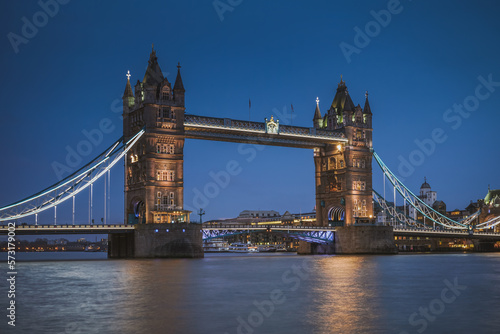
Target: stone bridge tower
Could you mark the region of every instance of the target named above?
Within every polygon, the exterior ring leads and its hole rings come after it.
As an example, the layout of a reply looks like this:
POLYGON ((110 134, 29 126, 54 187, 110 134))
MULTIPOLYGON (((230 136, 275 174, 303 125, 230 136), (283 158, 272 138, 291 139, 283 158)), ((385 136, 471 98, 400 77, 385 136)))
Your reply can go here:
POLYGON ((145 127, 145 134, 127 154, 125 162, 125 217, 126 223, 156 223, 189 222, 189 211, 183 210, 183 165, 185 93, 180 72, 180 64, 178 68, 177 75, 173 89, 170 82, 163 74, 158 63, 154 48, 150 55, 147 69, 142 81, 137 80, 134 91, 132 91, 129 73, 123 97, 123 128, 124 140, 127 140, 140 130, 145 127))
POLYGON ((359 104, 355 106, 350 96, 345 83, 341 77, 333 102, 324 117, 321 116, 318 99, 313 120, 315 128, 342 131, 348 140, 347 145, 330 145, 325 148, 317 148, 314 153, 316 188, 316 208, 317 224, 321 226, 332 225, 351 225, 357 222, 367 222, 373 219, 372 188, 372 114, 367 95, 363 109, 359 104))

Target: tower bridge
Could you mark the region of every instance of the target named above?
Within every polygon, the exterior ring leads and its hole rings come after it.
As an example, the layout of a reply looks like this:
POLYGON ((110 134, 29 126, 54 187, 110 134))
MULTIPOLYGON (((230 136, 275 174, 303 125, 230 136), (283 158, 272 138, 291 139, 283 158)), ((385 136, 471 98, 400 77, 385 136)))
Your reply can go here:
MULTIPOLYGON (((179 63, 174 85, 163 75, 154 48, 150 55, 147 69, 142 81, 137 80, 133 89, 128 72, 123 97, 123 137, 101 154, 74 174, 50 187, 25 199, 0 208, 0 222, 13 221, 33 215, 37 223, 38 214, 49 209, 54 209, 54 226, 20 227, 21 233, 84 233, 110 233, 111 247, 117 249, 110 254, 143 257, 170 256, 202 257, 201 240, 215 234, 223 235, 220 229, 202 228, 196 224, 189 224, 191 212, 184 209, 184 139, 208 140, 311 149, 315 168, 316 223, 307 230, 299 226, 274 229, 276 233, 288 233, 309 242, 343 244, 337 251, 346 252, 368 252, 394 253, 394 234, 423 233, 434 235, 452 232, 430 231, 429 227, 398 211, 395 201, 391 205, 382 195, 372 190, 372 164, 373 158, 393 187, 395 200, 397 192, 407 205, 438 227, 454 231, 458 235, 465 235, 475 229, 488 229, 500 224, 500 205, 489 208, 487 214, 478 211, 475 217, 482 217, 477 225, 472 218, 456 221, 442 215, 410 191, 390 170, 373 150, 372 135, 372 112, 367 93, 362 107, 352 101, 345 81, 341 78, 331 103, 322 114, 317 98, 311 127, 284 125, 272 116, 259 122, 202 116, 186 113, 184 87, 179 63), (101 177, 107 177, 109 187, 109 171, 122 158, 125 163, 124 225, 90 225, 93 220, 92 198, 94 182, 101 177), (89 189, 89 225, 74 226, 75 216, 75 197, 85 189, 89 189), (404 229, 374 225, 373 200, 404 229), (71 224, 57 226, 57 206, 67 201, 73 202, 73 214, 71 224), (350 243, 357 246, 348 250, 350 243)), ((238 233, 237 226, 223 230, 238 233)), ((7 231, 2 227, 0 233, 7 231)))

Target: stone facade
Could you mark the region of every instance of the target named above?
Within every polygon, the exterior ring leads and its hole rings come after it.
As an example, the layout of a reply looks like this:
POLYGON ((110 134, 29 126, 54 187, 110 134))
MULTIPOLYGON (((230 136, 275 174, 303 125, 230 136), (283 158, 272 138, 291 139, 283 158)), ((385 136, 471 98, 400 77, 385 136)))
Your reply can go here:
POLYGON ((164 77, 157 60, 156 52, 152 50, 145 75, 142 81, 137 80, 134 93, 131 86, 129 73, 123 98, 123 128, 125 142, 144 127, 146 132, 134 147, 128 152, 125 162, 125 217, 126 223, 157 223, 188 222, 190 212, 183 210, 183 159, 184 137, 184 101, 185 91, 183 85, 179 66, 173 90, 168 79, 164 77))
POLYGON ((364 107, 354 106, 344 81, 341 79, 334 99, 327 113, 322 118, 318 99, 313 122, 317 129, 337 130, 343 132, 349 141, 344 145, 330 145, 325 148, 316 148, 314 152, 316 189, 316 205, 317 225, 324 226, 329 224, 340 225, 351 225, 357 222, 365 222, 373 220, 372 189, 372 115, 367 93, 364 107))

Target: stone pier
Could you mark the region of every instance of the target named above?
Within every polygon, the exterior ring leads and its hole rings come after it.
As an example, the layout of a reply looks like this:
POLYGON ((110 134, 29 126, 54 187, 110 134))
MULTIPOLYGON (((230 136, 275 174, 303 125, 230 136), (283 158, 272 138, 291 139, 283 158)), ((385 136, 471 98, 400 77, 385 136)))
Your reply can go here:
POLYGON ((337 227, 335 233, 335 254, 395 254, 398 252, 394 242, 393 228, 391 226, 359 225, 350 225, 352 226, 337 227))
POLYGON ((114 234, 110 235, 108 249, 108 254, 110 258, 203 258, 204 254, 202 244, 202 225, 186 223, 165 223, 163 224, 139 224, 135 226, 134 234, 130 233, 125 236, 118 234, 114 234))
POLYGON ((352 226, 337 227, 335 233, 335 239, 334 243, 329 245, 322 244, 308 243, 302 240, 299 244, 298 254, 303 255, 328 254, 397 254, 397 249, 394 240, 393 228, 389 226, 361 225, 350 225, 352 226))

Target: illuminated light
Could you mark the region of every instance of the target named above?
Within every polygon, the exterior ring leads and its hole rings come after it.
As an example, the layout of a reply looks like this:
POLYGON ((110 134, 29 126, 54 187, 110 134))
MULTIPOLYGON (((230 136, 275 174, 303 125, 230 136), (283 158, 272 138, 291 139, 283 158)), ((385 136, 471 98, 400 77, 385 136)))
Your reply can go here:
POLYGON ((159 232, 158 231, 158 229, 155 229, 155 233, 159 232))
POLYGON ((185 229, 181 230, 184 232, 185 232, 185 229))
POLYGON ((338 143, 337 148, 339 151, 342 149, 342 146, 339 144, 338 143))
POLYGON ((166 232, 169 232, 169 229, 166 229, 166 232))

